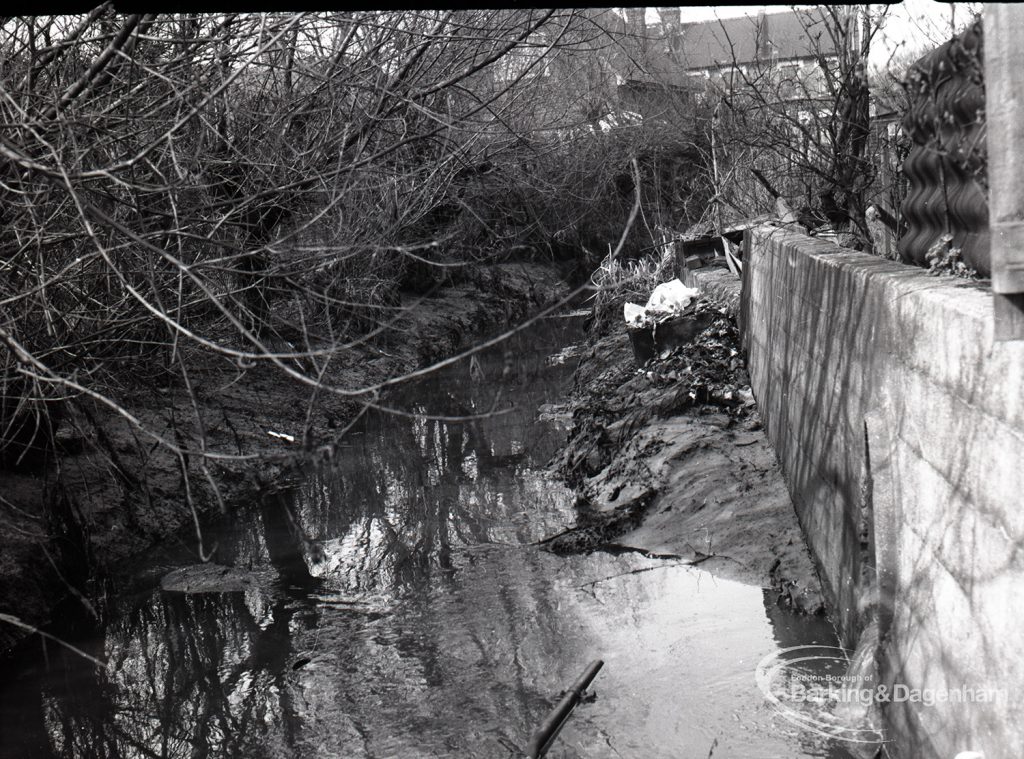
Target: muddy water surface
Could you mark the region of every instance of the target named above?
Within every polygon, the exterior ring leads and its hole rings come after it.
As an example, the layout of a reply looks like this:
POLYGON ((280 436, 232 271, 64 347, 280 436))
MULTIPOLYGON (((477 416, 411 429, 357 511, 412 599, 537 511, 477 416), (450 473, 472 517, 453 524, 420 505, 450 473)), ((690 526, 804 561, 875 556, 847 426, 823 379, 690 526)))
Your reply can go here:
POLYGON ((828 624, 790 616, 776 607, 761 588, 722 580, 681 564, 632 554, 557 557, 531 544, 573 523, 572 496, 545 469, 565 434, 557 421, 538 421, 538 410, 568 392, 574 362, 551 358, 580 337, 578 319, 552 319, 487 354, 406 386, 388 400, 402 415, 370 413, 345 439, 333 464, 205 529, 206 544, 217 546, 215 562, 234 568, 221 585, 207 572, 160 586, 160 577, 197 561, 193 535, 153 553, 101 633, 75 643, 108 663, 101 669, 56 647, 11 668, 0 685, 0 758, 17 757, 514 757, 559 696, 593 658, 607 662, 594 684, 595 698, 578 709, 548 756, 562 759, 846 756, 773 715, 754 683, 754 665, 774 649, 806 643, 836 644, 828 624))

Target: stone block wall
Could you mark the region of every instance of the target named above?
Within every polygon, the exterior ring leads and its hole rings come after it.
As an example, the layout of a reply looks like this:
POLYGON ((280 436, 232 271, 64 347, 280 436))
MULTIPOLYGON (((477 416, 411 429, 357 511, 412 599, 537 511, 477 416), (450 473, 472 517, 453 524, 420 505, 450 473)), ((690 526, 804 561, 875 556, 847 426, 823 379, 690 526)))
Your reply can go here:
POLYGON ((987 285, 929 274, 923 270, 855 252, 772 226, 748 232, 744 262, 742 321, 753 389, 847 646, 853 644, 870 614, 877 609, 882 635, 880 662, 883 681, 961 700, 931 704, 903 700, 885 705, 884 714, 893 731, 895 756, 952 758, 962 750, 982 751, 987 759, 1024 756, 1024 473, 1024 343, 993 341, 992 295, 987 285))

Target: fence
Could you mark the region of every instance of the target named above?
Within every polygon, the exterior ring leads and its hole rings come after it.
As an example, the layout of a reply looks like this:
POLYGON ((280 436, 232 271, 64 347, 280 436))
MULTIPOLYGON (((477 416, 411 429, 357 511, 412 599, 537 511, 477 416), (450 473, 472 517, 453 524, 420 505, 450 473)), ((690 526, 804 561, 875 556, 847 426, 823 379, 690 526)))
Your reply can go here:
POLYGON ((904 262, 929 266, 929 252, 959 249, 961 260, 981 276, 991 276, 989 252, 987 166, 982 23, 978 20, 962 33, 916 62, 908 72, 907 85, 911 105, 903 121, 903 129, 914 144, 903 166, 910 186, 902 208, 907 229, 899 241, 899 255, 904 262))

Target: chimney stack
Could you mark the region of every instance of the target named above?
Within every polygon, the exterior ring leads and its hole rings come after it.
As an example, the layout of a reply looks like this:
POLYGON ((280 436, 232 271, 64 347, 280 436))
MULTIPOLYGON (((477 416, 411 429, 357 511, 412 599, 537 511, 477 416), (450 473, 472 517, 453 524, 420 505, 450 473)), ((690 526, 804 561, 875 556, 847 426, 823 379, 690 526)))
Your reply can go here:
POLYGON ((646 7, 631 7, 625 9, 628 31, 632 34, 642 36, 646 33, 646 7))
POLYGON ((658 7, 657 10, 664 28, 666 32, 678 30, 682 23, 682 7, 658 7))

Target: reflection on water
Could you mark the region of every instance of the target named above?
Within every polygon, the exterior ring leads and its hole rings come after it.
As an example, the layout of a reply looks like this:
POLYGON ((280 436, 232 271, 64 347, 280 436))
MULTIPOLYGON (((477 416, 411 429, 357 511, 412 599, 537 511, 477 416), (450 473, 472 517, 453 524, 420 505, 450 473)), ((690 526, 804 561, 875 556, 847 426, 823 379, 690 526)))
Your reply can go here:
MULTIPOLYGON (((579 707, 549 757, 706 757, 717 739, 714 757, 838 756, 773 717, 754 685, 753 666, 778 646, 835 641, 827 626, 795 621, 766 602, 762 589, 724 581, 690 568, 633 555, 552 556, 531 543, 572 522, 571 495, 544 471, 564 434, 551 423, 537 423, 537 408, 566 392, 574 362, 550 364, 545 358, 575 338, 576 322, 558 318, 483 357, 406 388, 391 401, 418 416, 372 415, 345 440, 334 465, 210 528, 218 562, 253 572, 246 591, 187 594, 153 590, 126 598, 100 638, 79 644, 109 662, 102 672, 57 649, 10 672, 0 691, 0 757, 515 757, 558 696, 594 657, 607 662, 595 683, 597 700, 579 707), (513 401, 512 412, 459 422, 428 418, 478 415, 513 401)), ((185 550, 168 549, 152 563, 163 570, 194 561, 185 550)))

